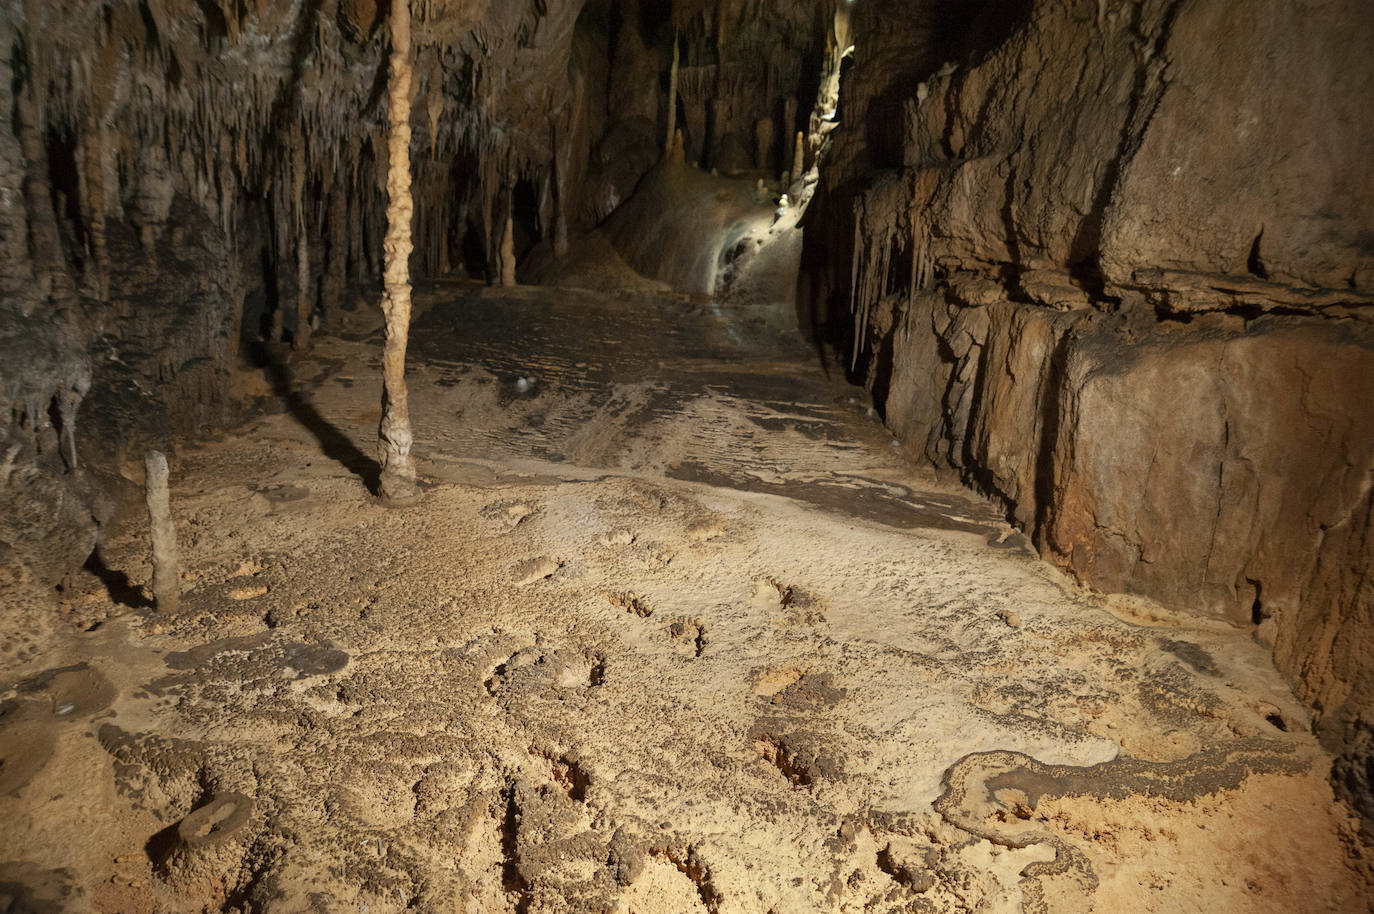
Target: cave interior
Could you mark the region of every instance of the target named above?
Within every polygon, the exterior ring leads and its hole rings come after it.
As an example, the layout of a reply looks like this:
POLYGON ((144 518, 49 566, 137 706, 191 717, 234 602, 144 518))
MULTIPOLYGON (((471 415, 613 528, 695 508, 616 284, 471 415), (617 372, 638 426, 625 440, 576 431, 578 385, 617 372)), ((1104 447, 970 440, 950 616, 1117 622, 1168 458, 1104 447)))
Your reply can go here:
POLYGON ((1374 909, 1374 337, 1374 8, 1362 0, 67 0, 0 0, 0 541, 0 905, 2 912, 891 912, 1362 912, 1374 909))

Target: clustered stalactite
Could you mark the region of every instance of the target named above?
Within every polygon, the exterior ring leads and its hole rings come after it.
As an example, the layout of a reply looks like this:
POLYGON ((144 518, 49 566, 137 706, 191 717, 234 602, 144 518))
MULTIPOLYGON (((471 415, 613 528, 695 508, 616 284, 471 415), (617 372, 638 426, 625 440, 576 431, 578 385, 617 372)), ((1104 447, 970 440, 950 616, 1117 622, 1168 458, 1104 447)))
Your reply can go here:
MULTIPOLYGON (((15 34, 7 46, 19 60, 16 136, 32 200, 53 192, 73 214, 74 244, 59 236, 50 206, 28 206, 34 245, 15 262, 33 264, 46 293, 65 281, 95 301, 114 301, 113 313, 97 315, 104 331, 128 313, 135 283, 156 281, 168 230, 183 206, 204 215, 218 230, 217 263, 208 264, 217 280, 237 272, 243 295, 267 299, 249 306, 250 321, 266 310, 267 338, 305 345, 315 324, 329 324, 342 283, 378 281, 385 224, 386 98, 376 92, 388 29, 375 27, 376 7, 367 1, 288 4, 80 3, 59 9, 15 2, 8 17, 15 34), (130 226, 142 252, 139 276, 111 259, 111 222, 117 234, 130 226), (72 157, 72 174, 46 175, 53 156, 72 157)), ((457 4, 427 3, 416 9, 416 88, 423 114, 416 127, 431 167, 414 170, 418 191, 429 203, 417 226, 423 269, 435 273, 463 262, 451 249, 471 229, 479 230, 490 276, 496 277, 505 225, 472 216, 490 211, 520 180, 547 181, 557 152, 552 128, 571 108, 566 79, 550 78, 567 61, 580 2, 532 3, 466 13, 457 4), (523 54, 535 37, 546 55, 523 54)), ((225 311, 220 336, 237 336, 244 328, 229 325, 238 301, 225 311)), ((563 143, 589 142, 564 132, 563 143)))
POLYGON ((822 72, 824 48, 835 3, 796 3, 760 16, 760 5, 742 0, 721 0, 715 3, 685 2, 672 5, 674 65, 670 77, 667 148, 671 152, 676 128, 684 131, 684 158, 727 174, 766 169, 788 182, 793 170, 792 152, 796 112, 801 94, 806 96, 801 104, 810 105, 818 88, 810 82, 822 72), (685 123, 677 124, 677 103, 681 104, 685 123), (766 136, 758 133, 763 123, 768 123, 766 136))

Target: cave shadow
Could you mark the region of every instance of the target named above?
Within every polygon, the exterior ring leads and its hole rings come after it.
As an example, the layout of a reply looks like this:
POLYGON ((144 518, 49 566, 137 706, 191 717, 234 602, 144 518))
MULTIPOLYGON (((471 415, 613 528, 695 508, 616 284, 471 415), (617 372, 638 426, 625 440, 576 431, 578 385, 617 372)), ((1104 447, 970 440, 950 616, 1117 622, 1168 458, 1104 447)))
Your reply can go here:
POLYGON ((125 572, 112 569, 107 566, 98 546, 92 552, 84 564, 84 569, 97 577, 104 586, 112 602, 133 609, 151 609, 155 604, 145 594, 143 589, 133 584, 125 572))
POLYGON ((380 465, 377 460, 365 454, 342 432, 321 415, 305 395, 294 387, 294 379, 289 365, 282 359, 276 356, 266 344, 259 342, 250 347, 250 356, 255 366, 264 370, 277 397, 297 421, 315 437, 326 457, 338 463, 362 481, 369 492, 375 495, 379 491, 380 465))
POLYGON ((165 872, 168 862, 180 841, 178 833, 179 822, 174 822, 150 837, 143 847, 149 861, 158 872, 165 872))

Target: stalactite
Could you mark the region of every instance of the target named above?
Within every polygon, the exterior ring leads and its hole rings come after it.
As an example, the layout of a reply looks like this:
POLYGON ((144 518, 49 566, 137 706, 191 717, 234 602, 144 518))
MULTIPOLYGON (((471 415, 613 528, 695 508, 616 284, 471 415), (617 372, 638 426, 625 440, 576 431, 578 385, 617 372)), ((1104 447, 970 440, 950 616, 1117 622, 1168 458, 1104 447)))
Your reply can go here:
POLYGON ((867 306, 859 297, 859 278, 863 253, 863 229, 861 212, 855 212, 855 219, 851 269, 851 290, 850 294, 851 310, 854 316, 854 337, 851 358, 851 369, 857 365, 863 334, 863 326, 866 321, 866 315, 859 312, 867 306))
POLYGON ((708 126, 708 138, 704 154, 705 162, 713 167, 717 164, 719 150, 726 131, 726 123, 728 119, 728 101, 724 98, 717 97, 710 100, 708 108, 709 117, 708 126))
POLYGON ((391 48, 388 96, 390 122, 387 179, 388 196, 383 308, 386 322, 383 368, 384 389, 379 437, 380 468, 379 495, 390 500, 413 498, 417 493, 415 468, 411 456, 412 439, 405 376, 405 361, 411 306, 409 259, 412 248, 411 221, 413 213, 410 161, 410 23, 409 0, 393 0, 390 12, 391 48))
POLYGON ((327 211, 326 228, 324 239, 325 252, 319 309, 321 327, 330 327, 347 284, 347 192, 341 187, 337 187, 330 192, 327 211))
POLYGON ((437 153, 437 142, 440 120, 444 108, 445 100, 443 93, 443 76, 439 59, 436 54, 428 79, 428 96, 426 108, 429 128, 430 161, 435 162, 437 153))
POLYGON ((364 231, 363 230, 363 202, 360 189, 355 176, 348 191, 344 194, 347 211, 346 225, 353 227, 346 235, 347 252, 346 261, 347 268, 346 279, 348 284, 357 284, 362 276, 364 231))
POLYGON ((107 239, 107 213, 105 187, 104 158, 105 139, 103 126, 93 104, 87 111, 86 125, 84 173, 87 187, 91 253, 95 264, 95 282, 97 297, 103 302, 110 299, 110 262, 107 239))
POLYGON ((280 272, 278 265, 282 259, 282 247, 289 242, 285 240, 288 236, 282 225, 283 219, 281 215, 282 206, 278 186, 274 185, 266 196, 268 211, 270 248, 272 255, 269 267, 272 271, 274 280, 278 280, 278 293, 276 305, 272 317, 269 340, 275 344, 284 341, 285 329, 284 319, 285 311, 281 298, 279 278, 280 272))
MULTIPOLYGON (((489 177, 484 181, 488 191, 482 195, 482 214, 483 248, 487 253, 488 264, 494 261, 496 255, 494 233, 494 193, 490 190, 492 183, 489 177)), ((487 269, 488 278, 491 274, 491 269, 487 269)))
POLYGON ((226 351, 226 365, 231 369, 237 367, 241 341, 243 332, 243 320, 246 291, 242 288, 241 281, 242 270, 238 239, 235 235, 229 239, 227 249, 229 286, 228 293, 230 297, 229 308, 228 335, 226 351))
POLYGON ((671 62, 668 94, 667 127, 665 139, 665 156, 671 156, 676 128, 677 97, 678 93, 678 72, 680 57, 678 33, 674 29, 672 61, 671 62))
POLYGON ((311 277, 307 219, 305 214, 304 191, 306 168, 305 145, 297 127, 293 134, 292 184, 296 217, 296 239, 297 291, 296 324, 293 347, 302 350, 308 343, 311 331, 310 322, 312 307, 311 289, 313 284, 311 277))
MULTIPOLYGON (((16 302, 32 297, 34 281, 31 261, 27 255, 28 237, 28 219, 23 195, 12 190, 22 186, 25 179, 24 154, 17 137, 21 125, 12 121, 17 115, 14 96, 15 80, 10 55, 0 53, 0 188, 4 189, 0 194, 0 291, 16 302)), ((0 17, 0 46, 12 48, 16 40, 14 25, 4 17, 0 17)), ((30 309, 21 304, 20 310, 27 314, 30 309)))
MULTIPOLYGON (((571 150, 571 143, 565 139, 561 145, 556 129, 553 133, 554 139, 554 153, 552 169, 552 181, 555 199, 554 245, 555 255, 560 258, 565 257, 569 250, 568 217, 568 173, 571 150)), ((580 114, 581 105, 576 107, 580 114)))
POLYGON ((795 96, 789 96, 784 103, 783 148, 782 152, 785 158, 782 171, 785 182, 790 184, 790 176, 795 166, 795 150, 793 144, 787 141, 796 134, 796 118, 798 101, 795 96))
POLYGON ((48 158, 40 128, 40 120, 31 82, 19 95, 16 108, 19 121, 19 139, 27 163, 24 191, 29 217, 29 228, 34 262, 39 268, 38 276, 42 298, 70 300, 74 292, 63 258, 60 237, 51 202, 47 166, 48 158))
POLYGON ((447 225, 449 225, 446 206, 442 214, 434 219, 432 228, 433 244, 437 253, 437 259, 436 268, 439 275, 446 276, 452 274, 452 267, 448 239, 447 225))
POLYGON ((551 219, 552 205, 552 171, 545 170, 540 183, 540 193, 538 207, 538 212, 540 235, 540 241, 547 234, 551 219))

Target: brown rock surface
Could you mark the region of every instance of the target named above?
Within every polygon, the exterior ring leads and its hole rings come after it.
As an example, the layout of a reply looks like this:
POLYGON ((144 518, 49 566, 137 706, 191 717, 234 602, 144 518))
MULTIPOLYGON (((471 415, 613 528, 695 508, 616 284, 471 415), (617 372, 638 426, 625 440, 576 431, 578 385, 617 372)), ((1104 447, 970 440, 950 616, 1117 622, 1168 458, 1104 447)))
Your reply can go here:
POLYGON ((1119 4, 1029 2, 969 9, 962 43, 941 42, 928 8, 877 2, 854 7, 854 60, 841 85, 839 121, 824 155, 805 259, 817 330, 844 328, 859 369, 907 448, 999 496, 1046 556, 1096 588, 1148 596, 1174 608, 1252 625, 1355 758, 1367 759, 1374 643, 1374 600, 1367 581, 1374 564, 1367 528, 1374 459, 1374 421, 1361 393, 1374 373, 1374 335, 1370 333, 1374 188, 1366 150, 1374 143, 1374 121, 1365 114, 1374 74, 1369 47, 1374 20, 1359 2, 1336 2, 1301 11, 1287 4, 1186 1, 1119 4))

